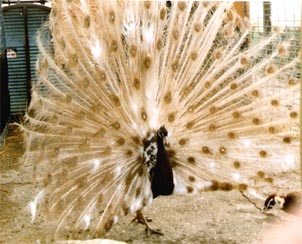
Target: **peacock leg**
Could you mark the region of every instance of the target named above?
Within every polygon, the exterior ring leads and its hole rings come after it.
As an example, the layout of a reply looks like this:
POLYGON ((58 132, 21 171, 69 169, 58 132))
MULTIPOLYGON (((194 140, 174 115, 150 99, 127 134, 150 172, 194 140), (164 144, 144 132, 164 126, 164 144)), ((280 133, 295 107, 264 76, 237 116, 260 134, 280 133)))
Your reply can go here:
POLYGON ((136 211, 136 216, 133 220, 133 221, 137 221, 137 222, 145 225, 146 226, 146 230, 147 236, 151 236, 149 235, 151 234, 163 235, 163 233, 162 233, 158 230, 154 230, 149 226, 148 222, 150 222, 150 219, 145 218, 141 210, 137 210, 139 211, 136 211))

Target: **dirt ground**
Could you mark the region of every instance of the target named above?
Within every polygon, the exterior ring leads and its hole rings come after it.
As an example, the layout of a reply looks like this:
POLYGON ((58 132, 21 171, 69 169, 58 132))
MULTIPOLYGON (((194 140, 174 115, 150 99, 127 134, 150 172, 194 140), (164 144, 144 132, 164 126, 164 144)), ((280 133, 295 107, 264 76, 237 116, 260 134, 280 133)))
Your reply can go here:
MULTIPOLYGON (((206 192, 189 196, 170 196, 156 199, 150 207, 145 210, 145 214, 152 219, 151 226, 162 231, 164 236, 154 235, 147 237, 143 226, 131 221, 134 216, 127 216, 112 228, 105 238, 123 241, 129 243, 207 243, 211 244, 226 243, 259 243, 265 234, 272 226, 288 217, 285 213, 276 211, 271 214, 263 214, 237 192, 206 192)), ((41 228, 42 223, 38 221, 35 225, 30 223, 31 219, 26 207, 37 191, 34 187, 28 168, 24 167, 20 158, 24 150, 21 136, 14 127, 10 127, 7 135, 0 148, 0 243, 49 243, 51 239, 46 229, 41 228)), ((286 187, 291 188, 299 188, 299 174, 288 176, 296 179, 297 184, 286 187)), ((256 203, 261 206, 261 201, 256 203)))

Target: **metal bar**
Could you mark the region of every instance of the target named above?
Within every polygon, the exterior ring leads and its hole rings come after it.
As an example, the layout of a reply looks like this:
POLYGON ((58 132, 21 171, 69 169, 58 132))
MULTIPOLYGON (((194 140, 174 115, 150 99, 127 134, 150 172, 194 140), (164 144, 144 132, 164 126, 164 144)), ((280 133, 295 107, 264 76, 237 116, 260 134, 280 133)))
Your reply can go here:
POLYGON ((28 21, 27 10, 27 6, 25 5, 23 6, 24 14, 24 22, 25 40, 25 51, 26 67, 27 85, 28 85, 27 96, 27 104, 29 104, 31 99, 31 94, 30 92, 32 87, 31 80, 31 76, 30 57, 30 49, 28 31, 28 21))

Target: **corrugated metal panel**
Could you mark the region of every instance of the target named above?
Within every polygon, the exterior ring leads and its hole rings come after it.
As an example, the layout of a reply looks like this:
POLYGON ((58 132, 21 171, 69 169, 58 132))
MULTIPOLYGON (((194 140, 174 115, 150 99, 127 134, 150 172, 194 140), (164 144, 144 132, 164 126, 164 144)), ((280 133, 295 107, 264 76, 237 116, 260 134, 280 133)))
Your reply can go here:
POLYGON ((11 113, 14 114, 20 113, 25 111, 27 103, 28 90, 26 72, 25 44, 24 19, 24 8, 15 8, 4 11, 4 25, 6 38, 8 63, 9 88, 11 103, 11 113))
POLYGON ((28 83, 35 81, 35 64, 38 52, 38 50, 35 42, 36 38, 36 33, 45 19, 46 19, 49 13, 49 9, 34 5, 24 5, 16 6, 10 7, 4 9, 4 23, 8 54, 9 89, 11 102, 11 113, 14 114, 24 113, 26 109, 28 101, 28 89, 29 91, 28 83), (26 21, 25 16, 27 17, 28 43, 29 52, 26 51, 27 46, 25 28, 26 21), (30 73, 31 81, 27 81, 30 73), (27 61, 29 61, 30 65, 27 65, 27 61), (30 56, 27 57, 27 52, 30 56))
POLYGON ((42 25, 48 17, 49 11, 45 9, 32 8, 28 8, 28 14, 27 12, 28 20, 28 34, 29 38, 30 56, 30 60, 31 76, 32 84, 35 84, 36 80, 36 74, 35 67, 37 58, 39 51, 36 44, 36 35, 37 31, 42 25))
MULTIPOLYGON (((4 128, 7 128, 6 125, 9 119, 10 113, 9 97, 8 86, 8 76, 6 52, 6 46, 5 42, 3 18, 2 8, 0 8, 0 83, 1 81, 0 88, 0 151, 1 149, 1 145, 3 145, 3 140, 7 130, 4 128)), ((0 4, 1 4, 1 0, 0 0, 0 4)))

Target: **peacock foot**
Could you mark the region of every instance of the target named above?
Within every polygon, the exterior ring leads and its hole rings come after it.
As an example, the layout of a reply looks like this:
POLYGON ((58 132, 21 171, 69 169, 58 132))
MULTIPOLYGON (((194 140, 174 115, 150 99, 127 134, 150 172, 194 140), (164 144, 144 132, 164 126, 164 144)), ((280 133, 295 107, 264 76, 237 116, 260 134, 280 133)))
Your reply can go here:
POLYGON ((153 220, 145 217, 144 216, 141 210, 138 210, 136 213, 136 217, 131 221, 135 222, 134 221, 138 223, 144 224, 146 227, 145 231, 146 231, 147 236, 148 238, 151 234, 162 235, 163 237, 163 234, 159 229, 155 230, 151 228, 150 227, 148 223, 152 221, 153 220))

